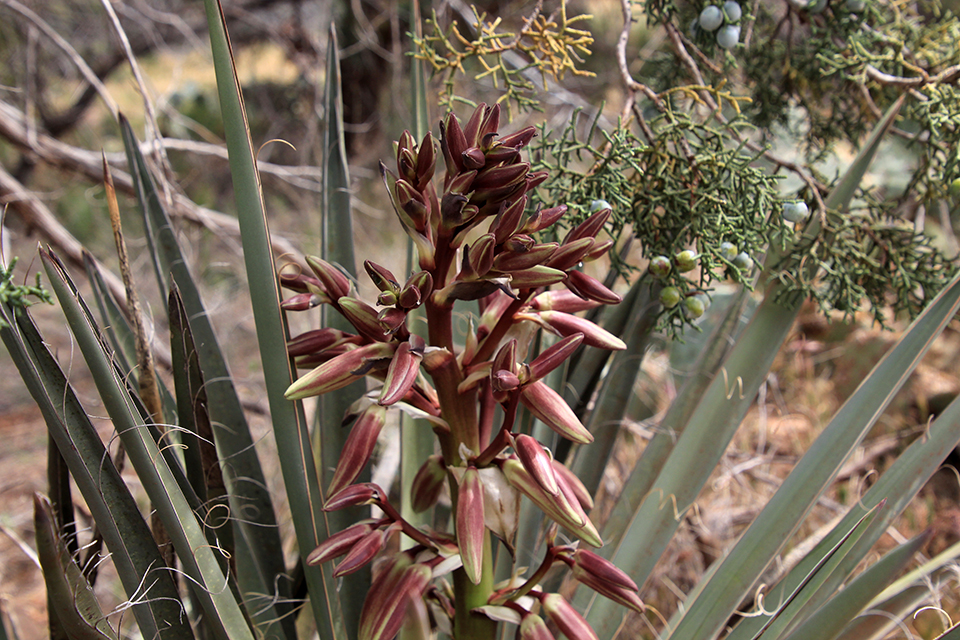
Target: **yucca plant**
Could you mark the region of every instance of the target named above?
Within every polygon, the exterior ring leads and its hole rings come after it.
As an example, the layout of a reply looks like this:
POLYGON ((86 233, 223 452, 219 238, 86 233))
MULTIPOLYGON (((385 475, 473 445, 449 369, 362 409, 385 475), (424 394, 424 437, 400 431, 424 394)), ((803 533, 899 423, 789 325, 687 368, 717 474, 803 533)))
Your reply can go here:
MULTIPOLYGON (((817 213, 804 221, 794 204, 790 214, 804 229, 770 246, 757 287, 760 299, 743 330, 737 329, 749 290, 735 296, 602 524, 590 512, 620 424, 627 412, 640 361, 664 308, 679 304, 669 286, 699 258, 691 252, 651 261, 650 274, 634 279, 623 296, 581 269, 583 262, 603 260, 615 241, 607 236, 612 206, 600 199, 553 242, 545 234, 565 224, 567 205, 532 206, 549 172, 532 170, 526 153, 536 129, 501 132, 501 108, 480 104, 463 122, 453 112, 443 117, 437 142, 423 117, 396 142, 395 167, 380 166, 385 188, 412 247, 409 271, 398 276, 363 254, 363 271, 380 292, 374 302, 360 299, 352 236, 335 37, 330 34, 322 255, 305 259, 309 272, 275 264, 243 103, 221 8, 207 0, 207 12, 257 333, 298 560, 289 567, 276 521, 277 496, 270 496, 239 399, 202 301, 129 122, 118 120, 171 330, 172 388, 154 378, 132 281, 127 273, 127 301, 113 299, 92 259, 87 264, 95 304, 87 305, 63 263, 49 250, 40 254, 47 278, 155 516, 148 522, 75 393, 22 304, 38 288, 12 289, 5 269, 0 333, 51 434, 50 497, 36 499, 37 544, 48 592, 53 637, 118 637, 91 592, 102 543, 111 555, 140 635, 146 637, 295 638, 317 633, 323 639, 495 638, 513 632, 525 640, 635 637, 647 626, 669 639, 879 638, 928 596, 920 581, 941 571, 960 551, 956 547, 901 577, 925 537, 907 542, 860 571, 876 542, 960 440, 960 403, 952 402, 825 536, 751 607, 743 605, 862 439, 960 306, 960 277, 950 280, 840 409, 735 546, 711 566, 674 615, 661 621, 642 601, 643 588, 752 403, 798 313, 799 301, 781 293, 790 285, 774 275, 779 259, 805 249, 826 214, 846 210, 902 103, 895 101, 817 213), (385 424, 401 413, 402 462, 399 493, 376 485, 363 475, 385 424), (73 477, 97 525, 94 545, 77 550, 69 478, 73 477), (291 338, 285 313, 318 311, 321 325, 291 338), (302 399, 319 395, 315 419, 308 420, 302 399), (884 624, 861 612, 884 611, 884 624)), ((123 264, 119 212, 105 165, 105 183, 123 264)), ((690 294, 679 313, 699 316, 705 301, 690 294)), ((730 253, 727 262, 748 275, 752 258, 730 253)), ((426 89, 417 76, 418 115, 424 114, 426 89)), ((798 276, 813 280, 821 263, 811 261, 798 276)))

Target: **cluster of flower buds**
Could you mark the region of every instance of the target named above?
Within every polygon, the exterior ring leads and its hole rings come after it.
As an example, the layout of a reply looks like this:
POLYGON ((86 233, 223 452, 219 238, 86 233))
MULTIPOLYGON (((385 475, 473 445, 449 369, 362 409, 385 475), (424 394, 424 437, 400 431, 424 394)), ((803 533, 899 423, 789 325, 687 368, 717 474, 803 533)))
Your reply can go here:
MULTIPOLYGON (((561 242, 540 242, 536 236, 562 219, 566 206, 528 211, 528 192, 547 178, 521 159, 521 149, 536 135, 533 127, 499 138, 500 107, 481 105, 464 126, 452 115, 443 120, 439 145, 428 133, 419 145, 406 131, 397 143, 397 173, 380 168, 399 221, 417 248, 419 271, 402 281, 384 267, 368 260, 363 267, 379 292, 375 306, 358 299, 348 277, 335 266, 317 258, 307 258, 312 274, 281 275, 282 284, 295 293, 281 305, 292 312, 327 304, 353 326, 353 332, 322 327, 293 338, 288 347, 298 366, 308 370, 286 392, 291 400, 337 391, 361 379, 375 380, 381 388, 354 402, 344 422, 352 426, 326 494, 325 511, 360 505, 376 505, 383 516, 359 522, 331 537, 310 554, 307 562, 316 564, 339 558, 334 575, 353 573, 383 553, 391 536, 403 532, 417 547, 390 558, 364 603, 360 637, 364 640, 388 640, 396 634, 405 614, 426 619, 423 602, 433 602, 432 621, 447 616, 461 620, 457 592, 452 600, 431 584, 441 573, 458 570, 474 585, 482 584, 490 531, 511 548, 516 533, 520 498, 525 495, 557 524, 588 545, 601 546, 601 537, 587 514, 593 506, 591 496, 577 477, 531 436, 513 430, 520 405, 567 440, 586 445, 594 439, 565 401, 542 380, 583 345, 610 350, 626 348, 620 339, 577 314, 600 304, 618 304, 620 296, 578 268, 608 252, 613 240, 598 238, 612 212, 607 204, 570 229, 561 242), (413 481, 413 506, 418 512, 432 507, 448 485, 453 505, 452 535, 418 528, 402 519, 381 488, 368 483, 354 484, 371 457, 390 407, 399 405, 431 421, 443 452, 426 459, 413 481), (457 300, 477 300, 481 314, 460 349, 452 343, 452 308, 457 300), (515 339, 523 325, 556 334, 557 342, 526 363, 527 341, 515 339), (427 340, 409 329, 408 313, 421 307, 428 326, 427 340), (447 166, 439 190, 434 180, 438 156, 447 166), (504 414, 498 433, 492 433, 497 403, 504 414)), ((514 594, 489 593, 491 606, 514 608, 522 638, 552 638, 539 611, 572 640, 596 637, 579 615, 560 595, 540 593, 533 583, 514 594)), ((552 546, 544 563, 567 562, 584 584, 635 609, 639 599, 622 581, 599 578, 587 568, 602 566, 573 547, 552 546)))

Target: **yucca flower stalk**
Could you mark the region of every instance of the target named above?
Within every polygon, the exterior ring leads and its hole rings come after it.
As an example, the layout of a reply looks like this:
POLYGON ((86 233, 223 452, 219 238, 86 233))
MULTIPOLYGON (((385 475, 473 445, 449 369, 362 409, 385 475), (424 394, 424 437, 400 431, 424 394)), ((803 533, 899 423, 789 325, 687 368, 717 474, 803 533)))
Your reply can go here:
POLYGON ((535 135, 533 126, 500 138, 500 107, 480 104, 464 126, 452 113, 442 122, 439 145, 429 132, 418 145, 408 131, 397 142, 396 174, 381 164, 381 173, 401 225, 416 246, 419 271, 403 279, 368 259, 364 269, 380 292, 374 305, 358 299, 347 276, 320 258, 307 258, 314 275, 280 276, 284 285, 296 293, 282 304, 289 312, 328 304, 353 326, 355 334, 322 327, 291 339, 289 349, 300 368, 310 368, 285 393, 292 400, 328 393, 366 376, 381 385, 357 401, 346 420, 354 423, 325 497, 325 511, 364 504, 379 506, 383 517, 361 521, 327 539, 307 559, 312 565, 341 557, 334 575, 354 572, 379 555, 395 532, 408 536, 416 546, 385 560, 366 599, 360 624, 360 640, 388 640, 399 632, 406 611, 422 611, 426 600, 450 620, 453 638, 493 638, 499 619, 517 623, 521 638, 551 638, 543 615, 574 640, 597 637, 583 619, 560 595, 542 592, 538 584, 552 565, 566 563, 585 585, 631 608, 642 609, 635 584, 606 560, 570 544, 557 544, 557 526, 551 530, 543 563, 529 577, 498 588, 493 584, 492 533, 512 549, 520 494, 526 495, 555 523, 587 545, 601 546, 601 537, 586 513, 593 505, 586 489, 535 438, 517 431, 520 405, 561 436, 584 445, 593 438, 561 396, 541 380, 583 345, 616 351, 626 346, 617 337, 573 313, 602 304, 617 304, 621 297, 579 269, 582 263, 604 256, 613 241, 599 237, 610 216, 610 208, 601 209, 568 232, 562 242, 539 242, 537 234, 562 220, 566 205, 529 211, 527 194, 549 176, 531 171, 521 152, 535 135), (382 488, 370 483, 353 484, 368 461, 385 420, 386 409, 403 403, 430 417, 440 453, 425 459, 413 485, 415 508, 425 510, 435 503, 446 480, 452 500, 451 534, 424 529, 405 521, 382 488), (478 301, 480 316, 461 345, 454 342, 453 315, 456 301, 478 301), (540 327, 561 338, 538 355, 529 353, 531 334, 526 328, 540 327), (428 327, 423 337, 408 326, 407 315, 418 308, 428 327), (453 570, 453 601, 432 581, 453 570), (433 180, 440 156, 446 167, 441 181, 433 180))

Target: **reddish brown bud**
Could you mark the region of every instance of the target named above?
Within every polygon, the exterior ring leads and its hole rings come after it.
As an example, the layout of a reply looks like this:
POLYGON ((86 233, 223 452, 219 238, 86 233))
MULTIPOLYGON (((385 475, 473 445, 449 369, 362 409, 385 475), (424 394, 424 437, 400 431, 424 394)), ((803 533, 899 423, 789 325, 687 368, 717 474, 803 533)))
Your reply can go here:
MULTIPOLYGON (((610 350, 621 350, 626 348, 625 343, 617 337, 588 320, 584 318, 563 312, 550 310, 538 312, 539 318, 560 335, 567 337, 581 332, 584 336, 584 344, 595 347, 610 350)), ((527 314, 518 314, 518 317, 536 320, 527 314)))
POLYGON ((561 493, 552 464, 552 457, 533 437, 523 434, 514 437, 514 449, 524 467, 545 492, 553 496, 557 496, 561 493))
POLYGON ((483 571, 483 544, 485 532, 484 519, 484 492, 479 473, 473 466, 467 468, 460 481, 457 504, 456 523, 457 540, 464 569, 469 579, 475 584, 480 584, 483 571))
POLYGON ((536 233, 553 225, 566 214, 567 208, 566 204, 556 207, 540 210, 531 216, 521 229, 522 233, 536 233))
POLYGON ((463 131, 466 141, 468 147, 472 147, 477 146, 480 139, 480 134, 481 125, 484 119, 488 115, 489 107, 484 103, 480 103, 476 108, 467 122, 463 127, 463 131))
POLYGON ((573 561, 581 571, 591 574, 599 580, 621 588, 636 592, 639 586, 624 572, 608 560, 588 549, 577 549, 573 555, 573 561))
POLYGON ((550 632, 545 622, 540 616, 530 613, 526 613, 522 618, 518 633, 520 640, 555 640, 554 636, 550 632))
POLYGON ((432 577, 432 571, 427 565, 411 562, 406 555, 402 554, 395 560, 393 565, 385 570, 387 575, 374 581, 368 593, 361 611, 358 640, 393 640, 403 623, 410 602, 423 596, 432 577))
POLYGON ((512 163, 518 160, 520 154, 518 149, 513 148, 497 144, 485 152, 486 160, 486 164, 501 164, 512 163))
POLYGON ((327 499, 323 506, 323 511, 334 511, 345 508, 354 506, 378 504, 384 495, 383 490, 375 484, 371 483, 360 483, 362 484, 351 485, 331 496, 327 499))
POLYGON ((523 180, 530 168, 529 163, 517 163, 510 165, 488 168, 478 173, 473 182, 472 187, 474 191, 492 188, 499 188, 506 187, 517 184, 523 180))
POLYGON ((427 204, 422 194, 411 184, 404 180, 400 179, 395 183, 396 195, 399 206, 406 215, 409 222, 412 227, 419 231, 423 231, 426 227, 428 209, 427 204))
POLYGON ((510 272, 510 281, 512 288, 520 290, 529 289, 533 289, 561 282, 566 278, 566 274, 562 271, 545 266, 537 266, 526 269, 510 272))
POLYGON ((572 229, 564 239, 563 244, 569 243, 582 238, 594 238, 602 230, 612 213, 610 209, 603 209, 593 214, 583 222, 572 229))
POLYGON ((573 568, 573 574, 576 579, 593 590, 610 599, 639 613, 645 613, 645 606, 636 591, 631 590, 602 580, 591 574, 583 570, 579 565, 575 564, 573 568))
POLYGON ((562 364, 573 354, 583 341, 583 334, 578 333, 567 337, 559 341, 545 350, 529 364, 529 381, 541 379, 554 369, 562 364))
POLYGON ((415 168, 416 180, 415 185, 418 190, 422 191, 431 180, 435 172, 437 155, 436 150, 436 143, 429 130, 424 137, 418 149, 417 163, 415 168))
POLYGON ((470 170, 477 170, 482 168, 486 163, 486 158, 482 150, 477 147, 472 147, 463 152, 462 157, 462 164, 465 169, 470 170))
POLYGON ((500 145, 511 148, 519 149, 527 145, 533 138, 537 136, 536 127, 529 126, 525 128, 498 139, 500 145))
POLYGON ((496 244, 502 244, 509 238, 517 233, 520 228, 523 214, 527 203, 527 197, 523 196, 511 204, 505 203, 503 208, 498 214, 490 226, 489 233, 495 234, 496 240, 496 244))
POLYGON ((437 501, 446 481, 446 469, 441 456, 437 455, 431 455, 418 471, 411 484, 411 491, 412 505, 415 512, 422 512, 432 507, 437 501))
POLYGON ((540 596, 540 601, 549 618, 569 640, 598 640, 598 636, 586 621, 561 595, 553 593, 540 596))
POLYGON ((570 314, 576 313, 582 311, 592 309, 601 304, 592 300, 586 300, 568 290, 551 290, 539 294, 531 301, 531 305, 534 309, 542 311, 553 310, 570 314))
POLYGON ((374 530, 373 521, 365 521, 353 525, 331 536, 312 551, 306 558, 306 565, 317 565, 346 554, 357 542, 374 530))
POLYGON ((297 400, 312 396, 319 395, 342 388, 361 378, 364 374, 356 372, 364 369, 372 361, 391 357, 396 347, 391 344, 380 342, 353 349, 328 361, 302 376, 287 389, 284 396, 289 400, 297 400))
POLYGON ((356 336, 332 328, 321 329, 308 331, 295 337, 288 341, 287 346, 288 354, 295 357, 322 351, 336 345, 342 344, 356 336))
POLYGON ((381 341, 386 339, 386 333, 381 323, 376 310, 368 304, 358 299, 347 297, 342 297, 336 302, 345 318, 355 327, 360 334, 372 341, 381 341))
POLYGON ((506 252, 498 254, 495 259, 493 265, 494 269, 503 272, 508 272, 528 269, 545 263, 560 246, 556 243, 548 243, 544 244, 537 244, 522 252, 506 252))
POLYGON ((564 480, 567 486, 571 490, 573 495, 585 511, 592 509, 594 505, 593 498, 580 480, 578 476, 562 463, 554 459, 552 462, 555 473, 564 480))
POLYGON ((445 126, 441 126, 441 148, 445 159, 447 177, 444 184, 448 186, 451 179, 463 169, 462 160, 462 154, 468 147, 466 139, 456 116, 450 113, 445 122, 445 126))
POLYGON ((389 335, 395 335, 400 328, 405 326, 407 312, 405 309, 391 308, 381 310, 376 316, 384 332, 389 335))
POLYGON ((516 389, 520 386, 520 380, 518 376, 510 371, 500 370, 499 371, 491 372, 490 377, 493 390, 499 397, 495 398, 499 401, 503 401, 507 398, 503 394, 516 389))
POLYGON ((350 291, 350 281, 342 272, 333 265, 320 258, 311 256, 307 256, 305 260, 317 276, 321 283, 323 289, 331 299, 335 300, 341 297, 348 295, 350 291))
POLYGON ((583 262, 590 262, 602 257, 608 253, 615 243, 612 239, 602 240, 594 239, 593 244, 588 253, 582 258, 583 262))
POLYGON ((594 240, 591 238, 582 238, 571 242, 562 244, 558 250, 554 253, 546 264, 549 266, 559 270, 566 271, 579 264, 592 247, 594 240))
POLYGON ((333 575, 338 578, 356 572, 371 561, 383 549, 386 531, 376 529, 357 542, 336 567, 333 575))
POLYGON ((378 405, 371 405, 361 413, 353 425, 341 452, 334 474, 327 492, 328 497, 336 495, 353 482, 359 475, 369 460, 385 421, 386 408, 378 405))
POLYGON ((504 371, 515 374, 519 371, 517 365, 517 350, 518 344, 516 339, 512 339, 501 346, 494 358, 492 368, 492 372, 497 372, 504 371))
POLYGON ((576 415, 559 394, 544 383, 538 380, 521 388, 521 401, 531 412, 535 416, 556 432, 566 438, 582 444, 587 444, 593 441, 593 437, 580 421, 576 415))
POLYGON ((281 302, 280 306, 283 310, 290 311, 302 311, 310 309, 329 301, 329 298, 325 295, 310 293, 301 293, 290 297, 281 302))
POLYGON ((484 110, 483 118, 477 132, 477 141, 480 146, 486 149, 490 146, 499 129, 501 108, 498 103, 484 110))
POLYGON ((413 349, 410 342, 403 342, 398 347, 391 361, 378 402, 382 406, 388 406, 394 404, 402 399, 412 387, 418 375, 423 352, 422 348, 418 351, 413 349))
POLYGON ((578 296, 605 304, 618 304, 622 301, 622 297, 611 290, 594 278, 579 271, 572 271, 567 274, 565 285, 578 296))
POLYGON ((281 273, 279 276, 281 286, 288 289, 301 293, 315 293, 323 290, 321 282, 317 279, 304 273, 281 273))
POLYGON ((366 259, 364 262, 364 267, 375 286, 382 292, 398 292, 400 288, 396 278, 393 273, 384 267, 366 259))

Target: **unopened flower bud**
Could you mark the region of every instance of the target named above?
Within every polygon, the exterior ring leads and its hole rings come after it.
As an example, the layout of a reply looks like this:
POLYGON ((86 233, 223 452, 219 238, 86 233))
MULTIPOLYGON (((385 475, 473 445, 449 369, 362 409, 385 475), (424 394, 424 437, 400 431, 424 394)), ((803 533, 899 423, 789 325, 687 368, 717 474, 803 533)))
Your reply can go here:
POLYGON ((383 490, 377 485, 372 483, 360 483, 362 484, 350 485, 336 494, 329 497, 323 505, 323 511, 334 511, 353 506, 377 504, 383 498, 384 494, 383 490))
POLYGON ((376 287, 382 292, 388 292, 397 293, 400 288, 396 278, 393 273, 384 267, 366 259, 363 266, 376 287))
MULTIPOLYGON (((595 347, 610 350, 622 350, 626 348, 625 342, 586 318, 558 311, 549 310, 538 312, 539 320, 560 335, 566 337, 580 333, 584 334, 584 344, 595 347)), ((534 319, 533 314, 518 314, 518 317, 525 319, 534 319)))
POLYGON ((473 147, 463 152, 462 157, 462 163, 464 168, 468 170, 477 170, 483 168, 486 162, 486 158, 482 150, 477 147, 473 147))
POLYGON ((566 204, 561 206, 540 210, 532 215, 521 229, 521 232, 530 234, 538 232, 551 226, 564 216, 567 210, 566 204))
POLYGON ((428 586, 432 577, 432 571, 428 565, 412 562, 407 554, 399 554, 392 559, 392 564, 382 571, 380 579, 374 581, 368 593, 361 611, 358 638, 362 640, 390 640, 396 636, 402 625, 411 601, 422 597, 428 586))
POLYGON ((415 512, 420 513, 432 507, 437 501, 446 481, 446 471, 441 455, 431 455, 418 471, 411 484, 411 491, 412 505, 415 512))
POLYGON ((301 293, 290 297, 282 301, 280 305, 281 309, 288 311, 304 311, 318 306, 330 300, 326 296, 312 293, 301 293))
POLYGON ((297 400, 322 394, 342 388, 361 378, 365 374, 359 373, 372 361, 391 357, 396 347, 391 344, 380 342, 353 349, 326 362, 296 380, 285 392, 285 397, 289 400, 297 400))
POLYGON ((584 298, 597 301, 603 304, 618 304, 622 301, 622 297, 608 288, 596 279, 579 271, 572 271, 567 274, 565 285, 576 294, 584 298))
POLYGON ((598 640, 598 636, 582 616, 559 594, 553 593, 541 595, 540 601, 548 617, 569 640, 598 640))
POLYGON ((367 564, 382 550, 385 540, 385 532, 380 529, 376 529, 357 542, 336 566, 333 575, 337 578, 356 572, 367 564))
POLYGON ((418 336, 412 335, 409 341, 401 343, 398 347, 391 361, 378 402, 382 406, 388 406, 400 401, 412 387, 416 380, 423 354, 423 349, 414 349, 411 342, 417 340, 418 336))
POLYGON ((498 139, 499 144, 505 147, 519 149, 525 146, 537 135, 535 127, 529 126, 521 130, 498 139))
POLYGON ((324 290, 331 299, 335 300, 349 294, 350 290, 350 281, 342 272, 333 265, 320 258, 312 256, 307 256, 305 260, 317 276, 321 283, 324 290))
POLYGON ((510 283, 513 288, 518 290, 533 289, 559 283, 563 281, 568 275, 560 270, 545 266, 535 266, 531 268, 510 272, 510 283))
POLYGON ((514 450, 526 470, 547 494, 557 497, 560 493, 560 489, 552 463, 552 457, 533 437, 523 434, 514 437, 514 450))
POLYGON ((576 350, 584 340, 584 335, 580 333, 575 333, 559 341, 545 350, 530 363, 529 368, 530 380, 538 380, 543 378, 554 369, 564 363, 576 350))
POLYGON ((483 571, 483 543, 485 534, 484 517, 484 489, 478 470, 472 466, 467 468, 460 480, 457 503, 456 534, 464 570, 472 583, 479 584, 483 571))
POLYGON ((521 226, 523 213, 526 207, 527 201, 527 197, 523 196, 511 204, 504 203, 504 207, 497 215, 491 224, 488 232, 494 234, 496 241, 498 245, 503 243, 512 236, 518 233, 521 226))
POLYGON ((432 178, 435 172, 436 160, 437 156, 435 142, 429 130, 418 147, 417 162, 415 171, 416 177, 415 185, 418 190, 423 191, 432 178))
POLYGON ((610 209, 605 208, 597 211, 584 221, 570 231, 564 239, 563 244, 570 243, 582 238, 594 238, 601 231, 611 215, 610 209))
POLYGON ((372 521, 364 521, 353 525, 329 537, 307 556, 306 564, 311 566, 320 564, 348 553, 352 547, 374 529, 372 521))
POLYGON ((327 496, 334 496, 354 482, 368 462, 376 445, 380 433, 385 423, 386 408, 379 405, 371 405, 361 413, 353 425, 340 454, 334 474, 327 492, 327 496))
POLYGON ((551 290, 538 294, 531 302, 532 308, 540 311, 553 310, 571 314, 595 308, 601 303, 591 300, 587 300, 568 290, 551 290))
POLYGON ((556 640, 549 630, 545 622, 540 616, 530 613, 526 613, 523 617, 518 631, 520 640, 556 640))
POLYGON ((577 443, 587 444, 593 441, 593 437, 566 402, 558 393, 549 387, 542 381, 538 380, 521 388, 520 400, 531 413, 549 427, 562 436, 577 443))

